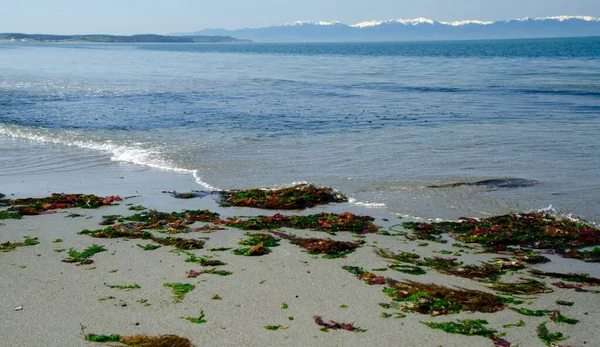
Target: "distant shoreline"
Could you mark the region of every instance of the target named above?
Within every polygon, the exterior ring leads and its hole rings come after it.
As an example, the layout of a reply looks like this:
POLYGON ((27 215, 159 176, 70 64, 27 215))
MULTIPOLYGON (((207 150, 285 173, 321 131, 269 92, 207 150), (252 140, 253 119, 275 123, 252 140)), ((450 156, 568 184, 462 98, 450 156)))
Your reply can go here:
POLYGON ((248 43, 252 42, 251 40, 239 39, 229 36, 206 36, 202 35, 182 37, 151 34, 124 36, 99 34, 85 35, 63 35, 41 34, 5 33, 0 33, 0 42, 5 43, 248 43))

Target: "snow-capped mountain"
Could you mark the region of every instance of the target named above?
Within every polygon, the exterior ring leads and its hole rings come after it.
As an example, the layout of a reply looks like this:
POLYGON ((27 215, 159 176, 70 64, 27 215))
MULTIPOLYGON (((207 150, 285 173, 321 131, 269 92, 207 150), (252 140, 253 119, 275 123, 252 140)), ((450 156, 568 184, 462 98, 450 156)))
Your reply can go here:
POLYGON ((185 33, 173 34, 182 36, 191 35, 229 36, 246 39, 250 39, 256 42, 304 42, 349 41, 395 41, 418 40, 446 40, 514 38, 565 37, 590 36, 600 36, 600 18, 585 16, 552 16, 554 17, 521 18, 495 22, 475 20, 467 20, 447 22, 437 21, 422 17, 411 19, 395 19, 379 21, 366 21, 350 25, 335 21, 298 21, 270 27, 258 28, 249 28, 233 30, 217 29, 206 29, 192 33, 185 33))

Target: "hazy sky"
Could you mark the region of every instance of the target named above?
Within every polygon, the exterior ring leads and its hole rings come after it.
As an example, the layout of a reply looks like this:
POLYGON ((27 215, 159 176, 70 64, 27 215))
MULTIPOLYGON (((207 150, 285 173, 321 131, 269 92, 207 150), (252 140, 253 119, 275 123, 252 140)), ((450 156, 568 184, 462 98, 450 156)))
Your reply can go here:
POLYGON ((564 15, 583 15, 600 17, 600 0, 368 0, 287 0, 221 0, 217 1, 167 0, 0 0, 0 32, 71 34, 102 33, 111 34, 164 33, 190 31, 208 28, 220 28, 233 29, 247 27, 263 27, 301 20, 339 21, 348 24, 371 20, 424 17, 440 21, 475 19, 493 21, 513 18, 564 15))

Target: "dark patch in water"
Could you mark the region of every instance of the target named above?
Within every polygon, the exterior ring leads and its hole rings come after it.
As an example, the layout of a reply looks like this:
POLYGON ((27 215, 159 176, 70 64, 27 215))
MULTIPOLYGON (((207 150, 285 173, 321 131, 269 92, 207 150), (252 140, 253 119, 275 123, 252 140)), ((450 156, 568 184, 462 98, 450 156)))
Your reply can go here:
POLYGON ((443 188, 464 186, 468 186, 485 187, 492 190, 504 188, 521 188, 530 187, 538 184, 540 182, 533 180, 529 180, 517 178, 508 178, 504 179, 489 179, 472 182, 457 182, 445 184, 437 185, 430 185, 426 188, 443 188))

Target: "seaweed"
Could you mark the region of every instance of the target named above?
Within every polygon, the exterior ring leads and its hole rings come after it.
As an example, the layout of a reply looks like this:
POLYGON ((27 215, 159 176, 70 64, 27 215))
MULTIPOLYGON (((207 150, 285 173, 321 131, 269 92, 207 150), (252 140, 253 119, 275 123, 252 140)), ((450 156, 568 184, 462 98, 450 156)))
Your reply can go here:
POLYGON ((569 273, 569 274, 553 272, 546 272, 534 269, 529 272, 532 274, 538 276, 542 276, 562 279, 569 282, 573 282, 580 283, 584 285, 595 286, 600 286, 600 279, 592 277, 588 274, 583 273, 577 274, 569 273))
POLYGON ((195 347, 188 338, 181 337, 174 335, 168 335, 154 336, 150 337, 146 335, 123 336, 119 335, 107 335, 87 334, 84 339, 91 342, 117 342, 128 346, 147 347, 163 347, 167 346, 172 347, 195 347))
POLYGON ((483 326, 489 324, 488 321, 481 319, 460 319, 455 322, 444 322, 440 323, 436 322, 420 322, 423 324, 431 328, 435 329, 439 329, 445 331, 446 333, 459 334, 471 336, 481 336, 490 338, 498 332, 496 330, 485 328, 487 327, 483 326))
POLYGON ((355 242, 337 241, 330 239, 308 238, 304 238, 294 237, 291 241, 291 243, 305 249, 312 254, 324 254, 323 258, 328 258, 330 259, 344 257, 348 254, 354 252, 361 245, 355 242))
POLYGON ((205 317, 205 315, 203 310, 201 310, 198 318, 192 317, 185 317, 185 319, 193 323, 200 324, 208 322, 204 319, 205 317))
POLYGON ((360 328, 353 325, 349 323, 341 323, 331 320, 330 319, 327 323, 321 318, 323 317, 316 315, 318 316, 314 316, 315 322, 318 325, 323 327, 323 331, 328 331, 329 329, 338 330, 343 330, 355 332, 365 332, 366 330, 360 328))
POLYGON ((201 265, 202 266, 215 266, 228 265, 220 260, 216 260, 210 259, 212 257, 199 257, 192 253, 182 250, 179 251, 189 256, 185 260, 185 262, 197 263, 201 265))
POLYGON ((127 291, 135 289, 139 289, 141 288, 138 284, 126 285, 110 285, 105 283, 105 287, 106 286, 112 289, 124 290, 127 291))
POLYGON ((453 313, 458 313, 462 311, 493 312, 499 311, 505 308, 506 299, 486 292, 476 290, 472 290, 456 287, 452 288, 435 284, 428 284, 411 281, 397 281, 387 277, 386 284, 390 287, 383 290, 385 294, 391 297, 394 301, 406 303, 402 310, 426 314, 437 315, 453 313))
POLYGON ((166 287, 172 288, 172 290, 171 291, 174 297, 174 302, 176 303, 182 301, 187 293, 195 289, 195 285, 186 283, 164 283, 163 286, 166 287))
POLYGON ((279 325, 266 325, 264 328, 267 330, 274 330, 272 331, 283 329, 287 329, 288 327, 289 326, 279 325))
POLYGON ((3 252, 8 252, 18 247, 31 246, 39 244, 38 238, 36 237, 24 236, 25 240, 20 242, 12 242, 8 241, 3 243, 0 243, 0 251, 3 252))
POLYGON ((133 228, 140 230, 145 229, 151 229, 169 233, 186 232, 190 231, 187 226, 197 221, 203 221, 207 222, 219 220, 219 214, 211 212, 208 210, 186 210, 182 212, 170 212, 172 213, 161 212, 154 210, 149 210, 130 216, 117 218, 117 221, 122 222, 135 222, 133 228))
POLYGON ((73 263, 78 263, 81 265, 90 264, 94 261, 90 259, 94 254, 102 252, 107 251, 104 247, 96 244, 93 244, 81 252, 76 251, 74 248, 70 248, 68 252, 69 258, 63 259, 62 262, 73 263))
POLYGON ((263 215, 245 219, 214 220, 213 223, 226 225, 232 227, 247 230, 258 230, 277 229, 282 227, 286 227, 296 229, 310 229, 319 231, 334 232, 348 231, 359 234, 374 233, 378 231, 380 227, 373 224, 374 218, 369 216, 361 216, 346 212, 338 214, 322 212, 324 213, 302 216, 286 216, 279 214, 268 216, 263 215))
POLYGON ((391 313, 382 312, 380 316, 383 318, 389 318, 394 317, 395 319, 404 318, 407 316, 399 312, 395 312, 391 313))
POLYGON ((366 271, 362 268, 354 266, 342 266, 343 269, 348 271, 353 274, 366 283, 370 285, 381 285, 385 284, 385 278, 382 276, 377 276, 376 274, 372 273, 366 271))
POLYGON ((596 294, 600 294, 600 291, 587 289, 582 288, 586 285, 582 284, 575 284, 565 283, 561 281, 550 283, 553 285, 559 288, 564 289, 573 289, 578 292, 584 292, 596 294))
MULTIPOLYGON (((397 254, 388 250, 377 249, 376 254, 383 258, 396 260, 402 262, 411 264, 417 267, 429 267, 441 273, 461 277, 473 279, 483 279, 496 280, 508 270, 513 270, 520 269, 524 267, 519 261, 511 261, 503 258, 499 258, 492 262, 482 263, 479 265, 464 265, 455 258, 445 258, 437 257, 425 258, 421 260, 419 255, 407 252, 400 252, 397 254)), ((393 269, 398 266, 394 264, 389 267, 393 269)), ((410 271, 410 267, 405 268, 410 271)), ((413 271, 419 271, 417 268, 413 271)))
POLYGON ((458 222, 414 223, 404 223, 405 227, 412 230, 417 238, 428 239, 429 235, 437 236, 446 233, 453 234, 458 241, 469 243, 478 243, 484 246, 501 249, 511 245, 539 249, 552 249, 558 251, 562 254, 571 248, 578 248, 600 244, 600 230, 586 223, 567 218, 554 216, 544 212, 530 212, 530 213, 502 215, 479 220, 471 218, 460 218, 458 222))
POLYGON ((525 322, 523 320, 519 320, 519 322, 514 324, 506 324, 502 326, 507 329, 509 328, 516 327, 520 327, 525 326, 525 322))
POLYGON ((516 308, 510 307, 509 309, 513 311, 517 312, 523 315, 539 317, 546 316, 546 315, 551 312, 547 310, 533 310, 525 308, 516 308))
POLYGON ((393 270, 408 274, 415 275, 421 275, 426 274, 426 271, 422 268, 418 266, 405 265, 395 264, 391 264, 387 266, 393 270))
POLYGON ((574 302, 568 301, 558 300, 554 302, 558 305, 567 306, 573 306, 574 304, 574 302))
POLYGON ((164 238, 153 236, 149 231, 141 231, 136 229, 128 228, 119 225, 115 225, 99 230, 89 230, 85 229, 77 234, 88 235, 97 238, 119 238, 142 239, 148 239, 165 246, 173 246, 180 249, 185 249, 189 250, 194 249, 201 249, 204 245, 204 240, 192 239, 187 239, 169 236, 164 238))
POLYGON ((339 203, 348 201, 345 196, 336 192, 332 188, 324 187, 318 187, 308 184, 299 184, 294 186, 280 189, 259 189, 223 191, 219 192, 220 197, 219 202, 222 206, 234 206, 253 207, 267 209, 302 209, 312 207, 319 204, 339 203))
POLYGON ((24 216, 21 213, 13 211, 0 211, 0 220, 5 219, 20 219, 24 216))
POLYGON ((487 286, 495 290, 505 294, 519 294, 530 295, 548 293, 552 292, 552 289, 548 288, 545 283, 532 279, 520 279, 523 281, 517 282, 496 282, 487 284, 487 286))
POLYGON ((562 341, 568 339, 560 332, 550 333, 547 327, 546 326, 547 322, 542 322, 537 328, 537 334, 540 339, 541 340, 548 346, 549 346, 553 345, 555 341, 556 342, 562 341))
POLYGON ((14 199, 9 201, 11 205, 10 210, 15 211, 23 215, 36 215, 48 210, 72 208, 78 207, 94 209, 106 205, 110 205, 114 202, 123 200, 118 196, 99 197, 92 194, 63 194, 53 193, 50 197, 38 198, 34 198, 14 199))
POLYGON ((571 318, 568 318, 562 315, 560 311, 556 310, 550 313, 549 317, 553 322, 558 323, 564 323, 573 325, 579 323, 579 320, 571 318))
POLYGON ((259 256, 267 254, 271 252, 270 248, 264 246, 262 242, 261 242, 257 244, 257 245, 245 248, 241 248, 233 250, 233 253, 237 255, 248 256, 259 256))
POLYGON ((136 245, 146 251, 156 250, 157 249, 161 247, 160 245, 150 244, 145 245, 143 246, 139 244, 136 245))
POLYGON ((204 270, 199 273, 204 274, 213 274, 221 276, 227 276, 233 274, 233 272, 222 270, 218 270, 215 268, 208 270, 204 270))

